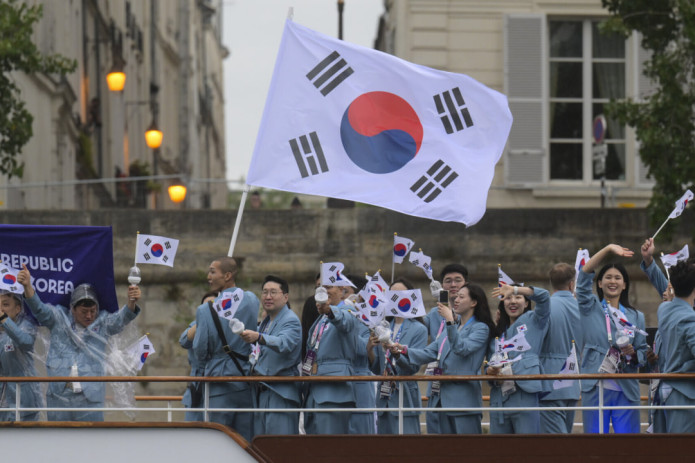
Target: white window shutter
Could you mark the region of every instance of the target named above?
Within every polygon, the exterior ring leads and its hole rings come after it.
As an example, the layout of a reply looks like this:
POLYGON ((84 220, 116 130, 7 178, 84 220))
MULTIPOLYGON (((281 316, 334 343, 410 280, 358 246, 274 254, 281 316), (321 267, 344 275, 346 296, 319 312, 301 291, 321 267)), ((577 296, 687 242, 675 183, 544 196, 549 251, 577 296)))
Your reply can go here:
POLYGON ((545 16, 538 14, 505 14, 505 42, 504 46, 505 72, 505 88, 514 120, 509 137, 504 169, 506 186, 526 187, 545 182, 545 170, 547 165, 544 145, 546 121, 544 107, 546 57, 545 48, 545 16))
MULTIPOLYGON (((643 74, 644 67, 644 63, 651 58, 652 52, 641 48, 641 34, 634 33, 633 37, 637 51, 637 59, 635 65, 637 69, 636 90, 636 99, 639 101, 653 94, 656 88, 655 82, 643 74)), ((636 178, 636 185, 640 187, 647 187, 651 188, 655 183, 653 179, 647 178, 647 168, 642 161, 639 155, 639 144, 637 141, 635 154, 636 156, 635 163, 637 167, 636 178)))

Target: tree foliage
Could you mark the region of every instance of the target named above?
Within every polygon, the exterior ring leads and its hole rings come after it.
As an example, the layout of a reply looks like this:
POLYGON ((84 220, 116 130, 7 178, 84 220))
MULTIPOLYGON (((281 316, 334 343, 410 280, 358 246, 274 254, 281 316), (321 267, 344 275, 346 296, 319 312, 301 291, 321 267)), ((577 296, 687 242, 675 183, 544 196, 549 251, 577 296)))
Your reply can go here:
POLYGON ((686 0, 602 0, 602 4, 612 15, 603 27, 622 33, 626 38, 634 31, 641 33, 641 46, 652 53, 644 68, 644 74, 654 82, 656 89, 651 95, 640 100, 613 101, 609 106, 608 113, 621 122, 635 128, 641 157, 655 183, 652 199, 649 204, 649 214, 653 226, 662 222, 673 208, 674 203, 695 180, 695 1, 686 0))
POLYGON ((33 133, 32 128, 33 117, 25 107, 25 103, 20 99, 20 91, 15 82, 19 71, 27 74, 42 73, 63 75, 72 71, 77 67, 75 62, 59 55, 43 55, 32 40, 33 29, 42 16, 42 6, 28 6, 15 0, 1 0, 0 5, 0 109, 0 173, 5 174, 9 177, 16 176, 22 177, 23 163, 17 160, 24 145, 29 141, 33 133))

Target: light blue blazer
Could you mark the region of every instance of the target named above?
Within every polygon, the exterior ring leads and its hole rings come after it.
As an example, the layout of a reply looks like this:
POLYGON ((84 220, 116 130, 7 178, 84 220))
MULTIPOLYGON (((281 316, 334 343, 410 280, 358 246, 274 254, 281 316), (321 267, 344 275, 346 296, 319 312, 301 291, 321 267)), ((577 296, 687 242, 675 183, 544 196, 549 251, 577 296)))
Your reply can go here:
MULTIPOLYGON (((448 325, 437 338, 423 349, 408 349, 407 355, 412 363, 422 365, 436 360, 440 347, 444 343, 439 363, 444 375, 479 375, 490 335, 488 325, 472 318, 467 325, 448 325)), ((468 382, 441 382, 439 395, 430 395, 430 403, 427 407, 436 407, 439 403, 443 408, 452 407, 482 407, 482 395, 480 382, 476 381, 468 382)), ((449 414, 479 414, 479 412, 446 413, 449 414)))
MULTIPOLYGON (((321 330, 321 324, 326 325, 316 353, 317 376, 353 376, 355 372, 352 360, 358 348, 366 352, 366 345, 362 345, 360 334, 363 324, 344 307, 330 306, 335 318, 331 319, 326 315, 320 316, 314 323, 309 332, 307 343, 307 352, 314 349, 312 342, 312 335, 316 329, 321 330)), ((310 383, 309 393, 316 404, 329 403, 335 403, 340 404, 356 402, 354 386, 353 382, 335 383, 317 383, 310 383)))
MULTIPOLYGON (((559 374, 571 352, 572 341, 574 341, 579 362, 582 349, 582 340, 578 305, 577 301, 570 291, 557 291, 550 298, 550 308, 549 327, 541 348, 540 357, 543 374, 559 374)), ((571 399, 578 400, 580 396, 580 388, 579 381, 574 381, 571 386, 553 390, 553 380, 542 381, 543 393, 540 400, 560 400, 571 399)))
MULTIPOLYGON (((203 376, 241 376, 242 372, 236 367, 235 363, 223 349, 223 344, 214 323, 208 304, 206 303, 200 305, 196 310, 196 332, 193 342, 193 352, 200 368, 203 372, 203 376)), ((235 315, 248 329, 256 329, 259 303, 258 298, 251 291, 244 291, 244 297, 235 315)), ((231 331, 227 320, 221 317, 220 323, 230 348, 235 352, 246 357, 250 354, 251 346, 231 331)), ((210 396, 216 396, 250 388, 248 384, 243 382, 209 383, 210 396)), ((250 366, 247 360, 237 359, 244 373, 248 374, 250 366)))
MULTIPOLYGON (((401 327, 400 344, 407 345, 409 349, 423 349, 427 344, 427 329, 422 323, 411 319, 404 319, 401 327)), ((393 362, 394 357, 390 356, 392 370, 390 374, 407 376, 414 375, 418 372, 420 364, 415 363, 409 356, 401 355, 393 362)), ((417 382, 400 383, 399 391, 406 391, 403 398, 404 406, 410 408, 421 406, 421 396, 417 382)), ((375 347, 375 359, 371 366, 372 372, 377 375, 385 375, 385 353, 380 344, 375 347)), ((377 389, 376 402, 378 408, 398 408, 398 393, 393 392, 388 399, 381 398, 377 389)), ((421 414, 419 412, 407 411, 403 414, 408 416, 421 414)), ((390 324, 391 330, 394 330, 395 322, 393 319, 390 324)), ((378 412, 382 415, 387 412, 378 412)))
MULTIPOLYGON (((661 303, 657 312, 659 328, 661 334, 662 344, 659 359, 664 359, 662 373, 695 373, 695 312, 692 307, 682 299, 676 297, 673 301, 661 303)), ((691 400, 695 400, 695 382, 691 380, 678 381, 664 379, 662 382, 671 386, 691 400)))
MULTIPOLYGON (((270 324, 267 333, 262 335, 266 345, 260 345, 260 355, 254 367, 254 373, 265 376, 296 376, 298 372, 298 366, 300 362, 302 333, 300 320, 290 308, 285 305, 270 324)), ((300 394, 298 383, 294 382, 282 383, 264 383, 270 389, 286 400, 300 405, 300 394)), ((269 323, 270 318, 266 317, 260 326, 269 323)))
MULTIPOLYGON (((182 333, 179 339, 179 343, 181 347, 187 350, 188 361, 191 368, 190 376, 202 376, 203 372, 199 370, 199 366, 192 349, 193 345, 193 341, 188 339, 188 331, 197 324, 193 320, 186 329, 182 333)), ((189 388, 186 388, 182 400, 182 404, 187 407, 191 407, 191 394, 189 388)))
MULTIPOLYGON (((117 313, 109 313, 104 310, 100 310, 96 319, 85 331, 81 338, 77 333, 72 313, 64 307, 44 304, 35 292, 34 297, 24 300, 38 321, 50 330, 50 346, 46 362, 47 376, 70 376, 72 365, 77 364, 79 376, 104 376, 105 351, 110 336, 120 333, 141 311, 137 305, 134 312, 124 306, 117 313)), ((90 402, 97 404, 103 403, 105 394, 105 384, 100 382, 81 382, 84 397, 90 402)), ((48 384, 48 394, 62 398, 67 384, 63 382, 53 382, 48 384)), ((70 392, 68 397, 72 397, 74 393, 70 392)))
POLYGON ((662 271, 660 267, 656 264, 656 260, 653 260, 650 266, 646 267, 643 260, 640 264, 640 268, 644 271, 648 278, 650 282, 658 292, 660 299, 666 290, 668 286, 668 281, 662 271))
MULTIPOLYGON (((584 342, 582 357, 581 373, 597 373, 600 366, 611 345, 615 347, 616 331, 614 324, 610 322, 612 340, 612 344, 609 344, 607 335, 605 313, 601 302, 592 290, 592 285, 594 273, 589 274, 580 270, 577 284, 576 293, 580 311, 580 317, 584 342)), ((645 336, 636 332, 632 342, 636 352, 638 365, 631 364, 626 367, 625 373, 637 373, 640 365, 645 364, 647 345, 645 336)), ((635 402, 640 400, 639 382, 635 379, 618 380, 618 382, 628 400, 635 402)), ((634 325, 643 330, 645 329, 645 320, 642 312, 629 308, 624 308, 626 318, 634 325)), ((587 392, 596 386, 597 379, 582 380, 581 385, 582 391, 587 392)))
MULTIPOLYGON (((529 298, 536 303, 535 310, 527 311, 518 318, 504 333, 505 339, 509 340, 518 334, 520 330, 525 331, 525 338, 532 349, 522 352, 509 352, 508 357, 512 359, 522 355, 521 359, 511 364, 513 374, 522 375, 541 374, 540 353, 549 326, 550 304, 550 298, 547 290, 540 288, 534 288, 534 294, 529 298)), ((542 392, 542 384, 540 380, 516 381, 516 386, 530 394, 542 392)), ((494 403, 498 405, 503 402, 500 386, 492 385, 491 390, 491 405, 494 403)), ((488 359, 495 351, 495 339, 491 339, 489 346, 488 359)))
MULTIPOLYGON (((34 346, 37 330, 36 325, 22 312, 15 323, 12 319, 8 319, 1 325, 3 329, 0 333, 0 375, 7 377, 33 376, 37 375, 33 360, 34 346)), ((39 383, 22 383, 21 388, 21 407, 43 407, 43 399, 39 383)), ((5 383, 0 385, 0 390, 6 384, 3 398, 9 407, 14 407, 16 402, 16 383, 5 383)), ((35 414, 39 412, 22 412, 22 416, 35 414)), ((14 421, 14 413, 7 412, 13 416, 10 420, 14 421)))

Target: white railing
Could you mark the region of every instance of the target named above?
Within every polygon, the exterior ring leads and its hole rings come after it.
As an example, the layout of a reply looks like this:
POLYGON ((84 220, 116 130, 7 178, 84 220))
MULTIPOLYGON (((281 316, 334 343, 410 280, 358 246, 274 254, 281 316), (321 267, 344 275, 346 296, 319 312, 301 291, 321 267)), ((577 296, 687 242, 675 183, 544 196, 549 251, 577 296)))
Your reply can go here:
MULTIPOLYGON (((200 382, 204 384, 203 405, 197 408, 187 408, 173 407, 171 403, 180 401, 180 396, 137 396, 139 401, 167 401, 167 407, 110 407, 90 408, 89 411, 143 413, 166 412, 168 422, 174 421, 173 415, 188 412, 202 413, 203 421, 208 421, 211 412, 231 412, 244 413, 267 412, 306 412, 317 413, 340 412, 387 412, 398 413, 399 423, 399 434, 403 434, 403 413, 409 411, 441 413, 456 411, 479 412, 492 412, 570 410, 578 411, 597 410, 602 417, 603 411, 629 409, 643 410, 694 409, 695 406, 675 406, 653 405, 625 406, 608 406, 604 404, 604 386, 602 381, 598 381, 599 393, 599 402, 597 406, 552 407, 482 407, 452 408, 404 407, 403 394, 399 394, 399 408, 375 407, 353 408, 279 408, 256 409, 252 408, 210 408, 209 403, 209 384, 219 382, 269 383, 294 381, 299 382, 341 382, 350 381, 373 382, 386 381, 407 382, 424 382, 433 381, 432 377, 418 376, 346 376, 280 377, 246 376, 214 377, 158 376, 124 377, 79 377, 79 382, 152 382, 179 383, 200 382)), ((543 375, 527 375, 505 376, 504 380, 542 380, 627 379, 662 379, 695 381, 695 374, 619 374, 543 375)), ((75 377, 0 377, 0 383, 57 382, 73 382, 75 377)), ((439 382, 486 381, 499 380, 499 376, 471 375, 443 375, 436 378, 439 382)), ((21 413, 35 411, 67 411, 84 410, 67 407, 54 407, 28 408, 14 407, 0 408, 0 412, 14 412, 16 421, 21 421, 21 413)), ((16 387, 15 404, 21 404, 21 387, 16 387)), ((604 434, 603 419, 599 419, 599 433, 604 434)))

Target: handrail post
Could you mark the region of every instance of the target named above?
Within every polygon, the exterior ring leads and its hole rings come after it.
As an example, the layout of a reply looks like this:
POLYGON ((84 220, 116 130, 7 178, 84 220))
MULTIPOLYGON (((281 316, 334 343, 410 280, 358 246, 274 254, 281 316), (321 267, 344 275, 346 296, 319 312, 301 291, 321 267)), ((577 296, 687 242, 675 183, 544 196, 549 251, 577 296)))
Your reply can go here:
POLYGON ((599 388, 598 390, 599 394, 598 401, 598 413, 599 417, 598 418, 599 434, 604 434, 603 405, 604 407, 604 387, 603 380, 599 380, 598 383, 599 388))
POLYGON ((404 400, 403 396, 403 392, 402 382, 398 382, 396 385, 398 391, 399 399, 398 404, 399 402, 398 409, 398 432, 401 436, 404 432, 404 425, 403 421, 404 419, 403 412, 404 400))
POLYGON ((169 423, 172 422, 172 405, 170 400, 168 400, 167 403, 168 412, 167 413, 167 420, 169 423))
POLYGON ((209 391, 208 387, 209 383, 204 381, 204 421, 207 422, 209 421, 209 415, 208 411, 209 403, 209 391))
POLYGON ((15 421, 17 422, 21 421, 21 417, 19 409, 20 409, 21 405, 21 388, 19 383, 15 383, 16 390, 15 399, 15 421))

